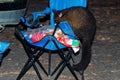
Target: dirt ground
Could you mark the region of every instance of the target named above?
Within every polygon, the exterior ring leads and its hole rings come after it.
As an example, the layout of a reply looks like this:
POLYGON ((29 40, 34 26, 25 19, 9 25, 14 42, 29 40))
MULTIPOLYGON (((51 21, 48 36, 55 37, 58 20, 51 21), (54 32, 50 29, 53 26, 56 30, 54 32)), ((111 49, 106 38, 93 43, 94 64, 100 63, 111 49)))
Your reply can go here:
MULTIPOLYGON (((97 30, 93 46, 92 51, 92 59, 90 64, 85 72, 85 80, 120 80, 120 53, 120 20, 120 6, 91 6, 89 3, 89 8, 93 13, 97 21, 97 30)), ((6 26, 6 28, 4 32, 0 33, 0 41, 6 41, 11 43, 10 47, 10 51, 8 53, 4 58, 2 63, 0 67, 0 80, 15 80, 20 71, 24 64, 27 58, 27 57, 23 48, 22 44, 15 38, 14 33, 14 27, 17 25, 8 25, 10 26, 6 26)), ((35 11, 41 10, 45 7, 47 6, 46 1, 31 1, 30 4, 28 11, 28 13, 35 11), (44 6, 42 5, 38 5, 40 4, 44 4, 44 6), (35 8, 36 7, 38 8, 35 8)), ((22 80, 38 80, 38 78, 32 68, 23 78, 22 80)), ((69 73, 66 68, 66 70, 63 73, 58 80, 74 80, 74 78, 69 73)), ((44 80, 53 80, 53 78, 49 78, 43 74, 42 73, 43 79, 44 80)), ((54 61, 58 62, 56 57, 54 61)), ((46 56, 43 56, 43 60, 44 58, 46 56)))

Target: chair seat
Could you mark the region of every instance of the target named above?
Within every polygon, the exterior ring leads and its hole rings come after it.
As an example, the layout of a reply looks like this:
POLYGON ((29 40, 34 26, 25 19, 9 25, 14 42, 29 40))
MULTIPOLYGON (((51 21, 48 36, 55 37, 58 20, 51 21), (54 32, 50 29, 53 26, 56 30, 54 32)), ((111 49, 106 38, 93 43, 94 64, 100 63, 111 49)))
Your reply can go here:
MULTIPOLYGON (((28 43, 30 43, 31 45, 42 48, 45 46, 45 48, 44 49, 48 49, 48 50, 57 50, 57 48, 56 47, 55 44, 53 43, 53 39, 58 46, 58 47, 62 49, 62 48, 66 48, 66 46, 64 46, 64 45, 57 41, 57 39, 54 37, 50 35, 46 36, 39 41, 37 42, 32 42, 32 40, 28 36, 25 37, 26 40, 27 40, 28 43), (48 43, 47 43, 48 42, 48 43), (45 45, 46 45, 46 46, 45 45)), ((25 32, 22 32, 22 33, 24 36, 25 32)))
MULTIPOLYGON (((48 49, 48 50, 57 50, 58 48, 56 46, 57 45, 61 50, 62 48, 66 48, 67 46, 66 46, 58 41, 57 38, 51 35, 48 35, 42 38, 40 41, 34 42, 27 36, 25 31, 21 31, 22 35, 24 35, 24 37, 27 40, 28 43, 34 46, 40 47, 43 48, 44 47, 45 49, 48 49), (55 45, 55 44, 57 44, 55 45), (45 47, 44 46, 45 46, 45 47)), ((71 27, 67 21, 64 21, 60 23, 59 26, 61 29, 63 33, 67 34, 71 39, 77 39, 74 36, 76 35, 74 33, 71 27)))

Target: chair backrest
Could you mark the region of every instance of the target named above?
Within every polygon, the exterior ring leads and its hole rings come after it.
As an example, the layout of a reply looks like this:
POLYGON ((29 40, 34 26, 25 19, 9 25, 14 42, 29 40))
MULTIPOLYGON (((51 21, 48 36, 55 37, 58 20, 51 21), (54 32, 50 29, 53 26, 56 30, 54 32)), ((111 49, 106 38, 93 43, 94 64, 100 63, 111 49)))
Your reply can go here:
POLYGON ((87 0, 50 0, 49 3, 49 7, 54 10, 62 10, 66 8, 71 8, 69 7, 77 6, 86 7, 87 5, 87 0))
MULTIPOLYGON (((49 7, 53 10, 57 10, 58 11, 68 8, 75 6, 86 7, 87 5, 87 0, 50 0, 49 3, 49 7)), ((54 24, 54 13, 51 13, 50 24, 51 25, 53 26, 54 24)))

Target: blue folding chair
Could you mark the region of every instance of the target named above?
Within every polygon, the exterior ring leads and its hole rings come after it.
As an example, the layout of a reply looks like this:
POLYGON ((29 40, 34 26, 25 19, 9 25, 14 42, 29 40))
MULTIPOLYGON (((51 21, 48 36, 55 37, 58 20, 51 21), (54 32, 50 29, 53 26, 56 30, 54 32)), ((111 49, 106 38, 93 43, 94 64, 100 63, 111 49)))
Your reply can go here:
MULTIPOLYGON (((64 69, 66 67, 67 67, 75 78, 77 80, 78 80, 78 78, 73 69, 70 62, 69 62, 72 57, 73 54, 74 56, 74 52, 71 47, 68 47, 58 41, 54 35, 58 27, 59 28, 63 31, 63 33, 67 34, 70 38, 78 40, 80 39, 76 38, 74 33, 68 21, 63 21, 57 24, 55 24, 54 18, 54 14, 53 10, 57 10, 58 11, 68 8, 76 6, 85 7, 86 7, 87 1, 85 0, 50 0, 49 3, 49 7, 42 11, 38 12, 33 12, 29 15, 26 17, 22 17, 20 18, 21 22, 18 26, 19 27, 15 27, 15 32, 16 36, 20 39, 24 47, 28 57, 28 59, 25 65, 21 71, 17 78, 17 80, 20 80, 29 69, 33 66, 33 67, 37 74, 40 80, 42 80, 42 78, 37 67, 35 63, 37 63, 42 69, 47 76, 51 76, 58 72, 54 80, 57 80, 60 75, 64 69), (25 27, 30 28, 32 27, 30 26, 36 26, 38 23, 39 25, 41 24, 39 20, 37 19, 41 16, 44 16, 49 14, 50 16, 50 22, 49 26, 53 28, 54 28, 54 30, 52 34, 44 37, 39 41, 38 42, 34 42, 27 36, 25 27), (58 52, 58 54, 62 60, 55 69, 51 74, 50 66, 51 68, 51 52, 53 52, 56 51, 58 52), (39 60, 40 56, 47 51, 49 54, 49 64, 48 73, 45 69, 39 60), (67 50, 67 53, 64 52, 67 50)), ((82 79, 84 79, 83 77, 82 79)))
POLYGON ((0 62, 1 62, 3 55, 3 53, 7 50, 10 45, 10 43, 9 42, 1 41, 0 42, 0 62))

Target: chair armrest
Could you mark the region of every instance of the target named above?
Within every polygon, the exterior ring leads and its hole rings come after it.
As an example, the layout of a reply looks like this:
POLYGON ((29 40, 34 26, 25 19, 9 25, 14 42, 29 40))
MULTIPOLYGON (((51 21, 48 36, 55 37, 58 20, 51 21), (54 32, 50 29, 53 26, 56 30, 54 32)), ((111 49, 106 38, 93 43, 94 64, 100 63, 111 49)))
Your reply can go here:
POLYGON ((23 24, 29 27, 35 24, 34 23, 36 20, 37 22, 38 17, 43 16, 44 16, 51 13, 52 10, 49 8, 47 8, 42 11, 37 12, 33 12, 26 17, 21 17, 20 20, 22 23, 25 23, 23 24))

